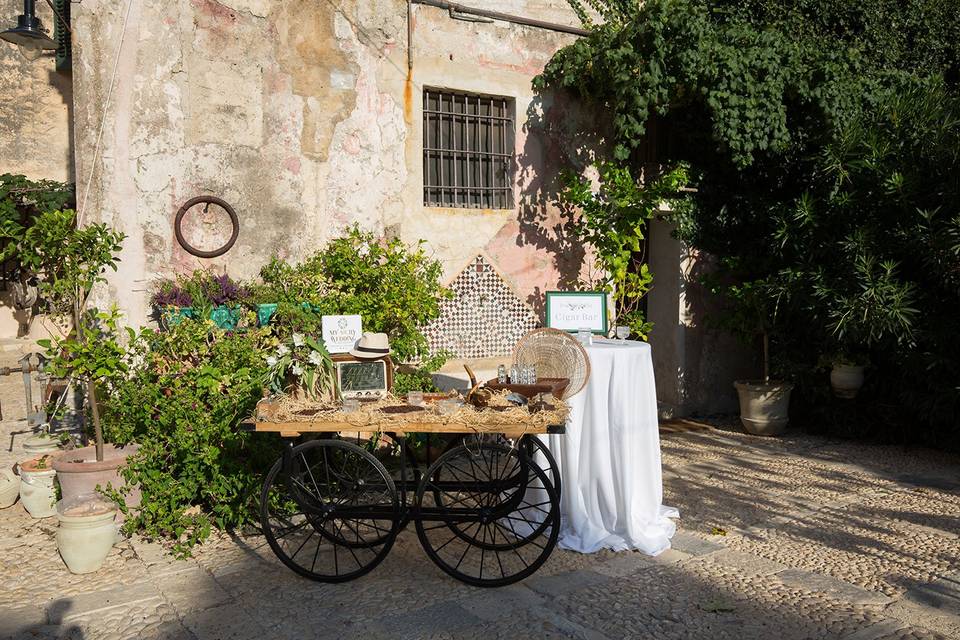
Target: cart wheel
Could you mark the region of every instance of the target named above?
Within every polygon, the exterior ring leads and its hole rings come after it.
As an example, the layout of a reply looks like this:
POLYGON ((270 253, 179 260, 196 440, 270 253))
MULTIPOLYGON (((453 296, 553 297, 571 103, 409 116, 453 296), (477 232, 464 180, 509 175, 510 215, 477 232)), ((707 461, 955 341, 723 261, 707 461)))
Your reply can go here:
POLYGON ((528 447, 527 454, 532 460, 537 460, 537 454, 542 455, 550 474, 550 478, 558 498, 562 495, 560 471, 555 458, 545 443, 540 438, 535 435, 526 435, 521 440, 521 445, 528 447))
POLYGON ((416 503, 420 515, 416 520, 417 534, 424 549, 433 562, 452 577, 474 586, 493 587, 514 583, 531 575, 547 560, 556 543, 560 528, 559 498, 547 475, 520 449, 492 443, 480 443, 475 446, 459 446, 440 457, 427 471, 418 489, 416 503))
POLYGON ((382 561, 394 543, 400 518, 400 508, 394 482, 381 463, 369 453, 350 443, 333 439, 307 441, 293 448, 290 454, 289 468, 285 470, 282 458, 276 462, 265 480, 261 498, 261 519, 264 535, 277 557, 292 570, 306 577, 323 582, 342 582, 362 576, 382 561))
MULTIPOLYGON (((549 450, 535 437, 525 437, 516 444, 523 449, 524 459, 517 455, 502 464, 513 467, 505 471, 508 477, 517 473, 517 478, 506 484, 515 487, 528 485, 527 475, 521 479, 520 474, 531 474, 522 464, 537 466, 545 473, 550 469, 559 483, 559 471, 549 450), (545 457, 538 460, 535 456, 537 452, 546 453, 545 457), (542 462, 546 462, 547 468, 542 467, 542 462)), ((525 544, 530 540, 536 539, 552 523, 549 517, 542 517, 532 521, 534 526, 523 527, 522 531, 518 529, 519 537, 515 539, 497 541, 474 537, 468 530, 468 522, 456 521, 447 521, 447 526, 463 540, 482 548, 490 550, 507 550, 525 544)), ((512 501, 519 504, 520 493, 504 491, 495 497, 495 508, 506 509, 512 501)), ((451 493, 442 491, 435 487, 433 491, 435 505, 458 506, 451 493)), ((462 439, 464 448, 472 452, 477 451, 477 440, 473 440, 470 435, 462 439)), ((559 492, 554 483, 554 488, 559 502, 559 492)), ((511 448, 501 441, 498 446, 511 448)), ((551 504, 548 509, 555 507, 551 504)))

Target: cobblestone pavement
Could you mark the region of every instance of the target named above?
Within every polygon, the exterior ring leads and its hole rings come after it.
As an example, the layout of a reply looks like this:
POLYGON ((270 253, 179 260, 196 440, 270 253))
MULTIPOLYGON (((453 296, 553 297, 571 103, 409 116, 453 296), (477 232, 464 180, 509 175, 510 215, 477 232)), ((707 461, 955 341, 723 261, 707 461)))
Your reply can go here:
MULTIPOLYGON (((101 571, 84 577, 69 574, 55 550, 55 519, 32 520, 19 504, 0 512, 0 638, 156 638, 161 639, 384 638, 578 638, 586 640, 633 638, 787 639, 846 638, 864 640, 960 637, 960 458, 937 452, 842 442, 800 435, 763 439, 689 423, 670 423, 662 429, 665 503, 679 508, 681 516, 672 549, 655 558, 632 552, 585 555, 557 550, 539 573, 521 584, 494 590, 478 590, 449 579, 429 562, 412 533, 403 533, 386 561, 365 578, 342 585, 323 585, 300 579, 278 563, 260 537, 218 534, 189 561, 175 561, 159 546, 136 538, 117 544, 101 571)), ((7 466, 23 456, 20 444, 26 436, 20 378, 0 379, 0 399, 6 419, 0 427, 0 464, 7 466)))

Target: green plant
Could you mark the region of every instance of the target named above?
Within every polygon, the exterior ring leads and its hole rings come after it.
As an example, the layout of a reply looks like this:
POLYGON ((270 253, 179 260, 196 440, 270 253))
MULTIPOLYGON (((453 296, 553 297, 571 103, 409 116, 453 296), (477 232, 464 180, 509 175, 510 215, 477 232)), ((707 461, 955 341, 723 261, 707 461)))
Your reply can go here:
MULTIPOLYGON (((113 230, 105 224, 92 224, 77 228, 75 211, 70 210, 44 212, 35 218, 32 226, 25 232, 21 247, 20 258, 21 264, 39 277, 39 290, 54 312, 72 319, 77 342, 83 344, 88 340, 84 325, 84 312, 87 300, 94 286, 106 281, 103 274, 107 268, 116 270, 124 234, 113 230)), ((97 461, 103 461, 103 441, 96 394, 96 382, 89 372, 83 371, 80 379, 85 380, 89 405, 93 420, 97 461)))
POLYGON ((332 401, 335 396, 335 377, 334 366, 324 345, 310 335, 293 333, 289 341, 282 342, 273 353, 265 358, 269 367, 267 378, 270 389, 275 393, 301 394, 310 399, 322 402, 332 401))
POLYGON ((2 174, 0 178, 0 261, 4 262, 17 256, 19 247, 28 228, 32 225, 35 218, 44 213, 71 207, 74 202, 74 190, 73 185, 50 180, 33 181, 22 175, 2 174))
MULTIPOLYGON (((429 356, 429 346, 420 328, 439 316, 441 300, 451 294, 440 284, 442 266, 428 256, 422 243, 410 248, 398 239, 382 239, 355 226, 342 237, 334 239, 324 248, 296 266, 275 258, 260 271, 264 284, 275 292, 274 302, 282 303, 277 313, 281 318, 294 316, 291 308, 305 302, 319 315, 362 314, 365 330, 389 334, 394 356, 400 361, 408 361, 429 356)), ((305 321, 301 315, 296 321, 305 321)))
POLYGON ((179 275, 173 280, 162 280, 156 283, 151 298, 151 303, 155 308, 178 307, 193 307, 194 317, 198 319, 208 318, 212 309, 225 305, 232 306, 248 302, 250 291, 246 286, 235 281, 226 274, 217 274, 205 269, 198 269, 189 274, 179 275))
POLYGON ((269 329, 249 329, 243 332, 225 332, 202 322, 183 322, 162 333, 144 328, 129 348, 130 369, 126 378, 117 382, 104 402, 103 420, 106 437, 119 444, 137 441, 140 450, 123 472, 128 482, 138 484, 143 495, 140 509, 129 516, 125 525, 127 532, 140 531, 148 537, 173 538, 177 555, 188 555, 192 546, 208 537, 212 524, 224 530, 257 521, 257 502, 263 474, 278 456, 281 442, 270 434, 249 433, 237 428, 239 420, 251 415, 261 395, 268 367, 263 355, 277 348, 279 342, 269 329))
POLYGON ((960 390, 950 382, 960 376, 960 340, 949 326, 960 303, 960 223, 956 210, 960 109, 958 97, 960 22, 950 18, 960 10, 959 1, 919 0, 909 3, 886 0, 649 0, 639 3, 610 0, 571 1, 589 24, 590 6, 604 19, 591 24, 591 35, 558 52, 536 83, 541 90, 569 90, 610 116, 614 157, 637 172, 647 166, 650 131, 666 142, 656 149, 661 170, 687 165, 692 186, 682 196, 689 204, 672 217, 681 241, 718 261, 725 286, 713 290, 727 294, 727 315, 757 318, 757 304, 776 313, 764 313, 773 371, 796 380, 795 419, 811 428, 960 447, 960 390), (825 353, 872 363, 865 387, 854 403, 832 401, 821 363, 825 353))
POLYGON ((640 184, 633 176, 629 168, 609 162, 602 162, 598 165, 599 189, 595 190, 590 180, 579 174, 567 171, 561 178, 564 185, 559 197, 559 206, 574 209, 578 215, 574 229, 580 241, 590 247, 595 265, 591 277, 577 284, 583 289, 604 291, 612 294, 618 324, 630 326, 632 332, 645 340, 653 326, 646 321, 640 304, 654 282, 646 261, 645 237, 648 221, 687 184, 687 176, 684 167, 678 167, 646 184, 640 184))
POLYGON ((126 347, 123 342, 125 337, 127 342, 134 340, 137 333, 129 327, 121 328, 119 310, 115 307, 108 312, 100 312, 94 309, 86 311, 83 319, 85 334, 82 340, 74 334, 62 339, 39 339, 38 344, 45 348, 48 360, 47 371, 55 377, 93 383, 97 387, 114 385, 127 375, 126 347))

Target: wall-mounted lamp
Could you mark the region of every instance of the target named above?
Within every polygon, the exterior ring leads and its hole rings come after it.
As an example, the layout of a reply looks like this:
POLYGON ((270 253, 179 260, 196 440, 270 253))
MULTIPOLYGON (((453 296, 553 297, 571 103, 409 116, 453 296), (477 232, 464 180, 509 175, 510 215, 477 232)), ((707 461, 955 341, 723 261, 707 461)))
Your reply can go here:
POLYGON ((24 0, 24 7, 23 14, 18 16, 17 26, 13 28, 0 32, 0 38, 17 45, 22 55, 28 60, 32 61, 38 59, 44 50, 57 50, 57 43, 46 34, 40 19, 35 16, 35 0, 24 0))

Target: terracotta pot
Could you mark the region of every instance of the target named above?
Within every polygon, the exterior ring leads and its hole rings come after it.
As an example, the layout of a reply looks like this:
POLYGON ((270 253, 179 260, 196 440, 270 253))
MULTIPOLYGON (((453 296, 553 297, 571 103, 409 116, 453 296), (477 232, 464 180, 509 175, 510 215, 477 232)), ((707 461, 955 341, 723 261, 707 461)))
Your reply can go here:
POLYGON ((788 424, 788 414, 790 395, 793 388, 792 384, 774 381, 767 383, 760 381, 736 381, 734 385, 738 392, 740 407, 741 421, 746 431, 754 435, 770 436, 782 434, 788 424))
POLYGON ((860 365, 835 364, 832 369, 830 375, 830 380, 834 395, 839 398, 848 399, 852 399, 857 396, 864 383, 864 371, 865 367, 860 365))
MULTIPOLYGON (((119 473, 119 468, 125 464, 126 459, 136 453, 138 445, 132 444, 121 448, 108 444, 104 444, 104 461, 97 463, 95 446, 89 446, 63 452, 56 457, 52 465, 56 471, 60 482, 62 499, 68 500, 86 493, 95 493, 98 484, 105 489, 109 482, 117 490, 126 485, 119 473)), ((141 499, 140 487, 132 487, 131 491, 125 495, 125 503, 131 509, 139 506, 141 499)))

